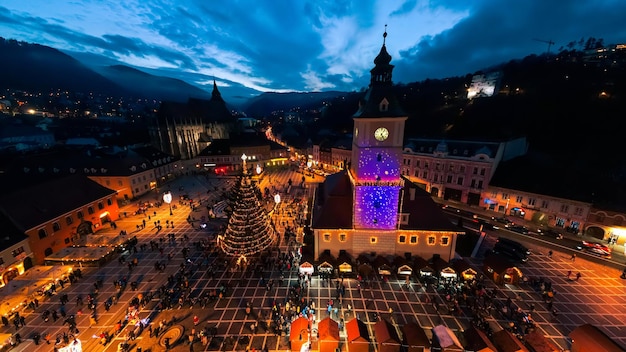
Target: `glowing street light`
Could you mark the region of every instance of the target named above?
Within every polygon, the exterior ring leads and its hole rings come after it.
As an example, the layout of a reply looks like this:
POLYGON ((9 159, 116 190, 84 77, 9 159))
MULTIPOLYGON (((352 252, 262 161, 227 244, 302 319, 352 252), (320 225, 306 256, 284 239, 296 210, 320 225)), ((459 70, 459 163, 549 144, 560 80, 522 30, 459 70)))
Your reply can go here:
POLYGON ((258 174, 256 175, 261 174, 262 170, 261 166, 259 165, 256 166, 256 172, 258 174))
POLYGON ((274 199, 274 200, 277 206, 281 201, 281 198, 279 194, 275 194, 274 199))
POLYGON ((173 215, 172 209, 171 205, 172 197, 171 191, 168 191, 163 194, 163 201, 167 204, 169 205, 170 215, 173 215))

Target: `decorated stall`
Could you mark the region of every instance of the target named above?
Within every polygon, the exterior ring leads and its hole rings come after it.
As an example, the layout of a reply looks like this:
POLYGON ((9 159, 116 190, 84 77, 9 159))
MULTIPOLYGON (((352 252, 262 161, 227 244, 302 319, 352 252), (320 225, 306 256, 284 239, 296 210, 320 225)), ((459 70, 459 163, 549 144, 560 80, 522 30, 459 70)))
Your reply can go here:
POLYGON ((318 322, 318 338, 319 352, 334 352, 338 349, 340 340, 338 323, 329 317, 328 317, 318 322))
POLYGON ((396 330, 394 326, 384 319, 380 319, 374 326, 374 332, 379 352, 399 352, 401 347, 401 342, 399 338, 396 330))
POLYGON ((370 345, 370 340, 368 330, 366 325, 360 320, 355 318, 350 321, 346 324, 347 336, 347 340, 348 350, 351 352, 368 352, 370 345))
POLYGON ((407 323, 402 327, 403 339, 403 344, 405 352, 431 352, 431 343, 423 328, 419 325, 415 323, 407 323))
POLYGON ((290 328, 290 342, 292 351, 301 351, 302 347, 310 344, 311 340, 310 338, 309 321, 307 318, 301 317, 292 322, 290 328))

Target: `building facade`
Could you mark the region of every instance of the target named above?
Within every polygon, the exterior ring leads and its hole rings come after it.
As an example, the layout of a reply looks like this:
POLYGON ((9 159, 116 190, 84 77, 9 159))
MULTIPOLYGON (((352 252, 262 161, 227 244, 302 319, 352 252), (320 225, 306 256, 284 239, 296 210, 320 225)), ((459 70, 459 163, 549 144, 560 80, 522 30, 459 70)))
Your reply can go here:
POLYGON ((0 197, 0 211, 21 231, 29 238, 29 245, 33 255, 34 264, 43 264, 46 257, 61 249, 72 245, 77 238, 90 235, 119 218, 119 210, 115 191, 102 186, 82 175, 76 175, 56 179, 26 187, 7 194, 0 197))
POLYGON ((528 220, 540 225, 562 229, 568 232, 577 234, 585 228, 587 220, 591 212, 591 203, 573 200, 546 195, 537 194, 523 191, 500 187, 491 186, 483 193, 481 201, 482 206, 489 210, 500 213, 513 219, 518 218, 528 220))
POLYGON ((0 246, 0 287, 7 285, 11 280, 20 275, 33 266, 32 253, 29 243, 29 238, 14 225, 4 214, 0 213, 0 231, 1 235, 0 246))
POLYGON ((392 71, 391 58, 384 43, 374 62, 375 66, 371 71, 370 86, 357 112, 353 115, 354 127, 350 162, 345 170, 329 176, 317 191, 313 206, 312 226, 315 240, 315 256, 317 260, 323 252, 338 255, 341 250, 355 257, 361 254, 397 255, 407 257, 412 255, 427 256, 437 255, 448 261, 454 254, 455 243, 458 232, 426 193, 401 175, 404 129, 406 117, 392 91, 392 71))
POLYGON ((456 201, 471 205, 480 205, 481 192, 487 188, 499 163, 525 154, 528 147, 525 137, 501 142, 469 141, 445 141, 434 139, 420 139, 414 138, 408 140, 404 148, 401 170, 402 174, 414 182, 420 185, 434 197, 456 201))
POLYGON ((253 168, 255 173, 258 168, 261 172, 266 168, 271 168, 289 165, 289 153, 288 148, 268 139, 263 135, 258 135, 254 133, 244 133, 242 134, 232 135, 230 139, 224 139, 216 140, 193 159, 197 170, 202 170, 219 173, 227 173, 240 170, 241 166, 241 158, 244 153, 247 157, 247 162, 248 166, 253 168))
POLYGON ((228 109, 214 81, 212 96, 210 100, 190 99, 187 103, 163 102, 159 108, 155 122, 149 129, 150 138, 153 146, 166 153, 183 160, 191 160, 205 148, 215 139, 227 139, 234 129, 237 121, 228 109))

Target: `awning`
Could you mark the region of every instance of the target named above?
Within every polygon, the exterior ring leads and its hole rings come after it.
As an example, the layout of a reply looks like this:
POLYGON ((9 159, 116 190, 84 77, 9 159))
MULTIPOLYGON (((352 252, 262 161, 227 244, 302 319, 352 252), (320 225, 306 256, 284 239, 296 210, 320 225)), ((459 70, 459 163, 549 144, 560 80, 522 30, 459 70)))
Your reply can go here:
POLYGON ((299 272, 303 274, 308 274, 312 275, 314 272, 314 268, 312 264, 308 262, 303 262, 305 263, 301 263, 299 267, 299 272))

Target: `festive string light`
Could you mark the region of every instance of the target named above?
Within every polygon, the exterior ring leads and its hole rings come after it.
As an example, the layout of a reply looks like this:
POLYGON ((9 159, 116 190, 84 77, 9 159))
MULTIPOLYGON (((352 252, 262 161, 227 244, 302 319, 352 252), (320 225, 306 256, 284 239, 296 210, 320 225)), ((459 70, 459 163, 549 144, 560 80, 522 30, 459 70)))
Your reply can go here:
POLYGON ((267 214, 266 207, 261 197, 261 193, 255 183, 251 181, 251 176, 247 170, 246 161, 247 157, 242 154, 243 166, 243 171, 238 183, 236 183, 231 191, 232 197, 230 206, 232 210, 225 233, 219 237, 219 245, 222 251, 227 255, 239 257, 239 261, 245 258, 262 252, 274 244, 277 239, 277 233, 271 222, 271 218, 267 214))

